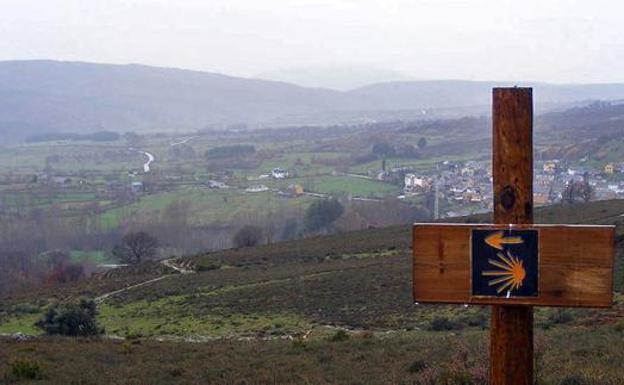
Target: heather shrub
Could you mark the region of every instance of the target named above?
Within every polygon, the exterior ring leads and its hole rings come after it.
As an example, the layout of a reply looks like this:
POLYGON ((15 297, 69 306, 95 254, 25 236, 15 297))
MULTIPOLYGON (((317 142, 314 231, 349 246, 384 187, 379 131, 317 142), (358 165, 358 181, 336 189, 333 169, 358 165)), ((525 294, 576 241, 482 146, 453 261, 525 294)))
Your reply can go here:
POLYGON ((573 374, 574 375, 569 375, 564 378, 560 383, 560 385, 589 385, 590 383, 580 376, 579 375, 573 374))
POLYGON ((445 316, 436 316, 431 320, 429 328, 434 331, 442 331, 453 330, 455 327, 455 323, 447 317, 445 316))
POLYGON ((40 363, 34 360, 27 358, 21 358, 12 362, 10 366, 11 375, 16 379, 28 379, 33 380, 42 378, 42 367, 40 363))
POLYGON ((418 359, 418 360, 413 361, 409 366, 407 370, 411 373, 419 373, 426 369, 428 367, 427 363, 423 360, 418 359))
POLYGON ((348 340, 350 337, 348 333, 344 330, 337 330, 329 339, 330 341, 335 342, 339 342, 348 340))

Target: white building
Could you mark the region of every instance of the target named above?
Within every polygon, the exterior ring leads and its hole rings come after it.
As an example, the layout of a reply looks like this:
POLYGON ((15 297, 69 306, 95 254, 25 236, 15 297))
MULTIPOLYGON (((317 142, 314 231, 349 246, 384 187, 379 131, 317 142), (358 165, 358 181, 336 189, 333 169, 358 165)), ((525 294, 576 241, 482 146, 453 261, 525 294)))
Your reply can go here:
POLYGON ((144 187, 143 183, 139 181, 136 181, 131 183, 131 189, 134 194, 139 193, 144 191, 144 187))
POLYGON ((404 180, 405 189, 423 188, 431 186, 430 185, 430 181, 425 177, 418 176, 414 174, 406 174, 404 180))
POLYGON ((209 180, 207 183, 209 188, 222 189, 228 188, 228 187, 224 182, 213 180, 209 180))
POLYGON ((249 192, 251 193, 262 192, 268 191, 270 189, 265 185, 254 185, 249 187, 244 191, 249 192))
POLYGON ((558 163, 560 162, 557 160, 549 160, 551 161, 546 161, 543 165, 543 170, 546 174, 547 173, 551 174, 556 172, 559 166, 558 163))
POLYGON ((271 174, 273 178, 278 179, 286 179, 288 176, 288 171, 284 169, 280 168, 276 168, 272 170, 271 174))

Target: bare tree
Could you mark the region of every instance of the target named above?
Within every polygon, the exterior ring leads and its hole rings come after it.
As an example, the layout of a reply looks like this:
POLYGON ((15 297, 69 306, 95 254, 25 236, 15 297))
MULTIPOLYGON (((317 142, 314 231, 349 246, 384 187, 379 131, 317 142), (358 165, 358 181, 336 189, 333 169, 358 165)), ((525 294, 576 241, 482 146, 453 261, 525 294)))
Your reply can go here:
POLYGON ((327 199, 325 200, 318 200, 313 202, 308 208, 305 213, 304 220, 304 225, 307 231, 314 232, 328 227, 342 215, 344 211, 344 208, 341 203, 334 199, 327 199))
POLYGON ((127 234, 122 238, 122 242, 114 247, 112 251, 113 256, 123 263, 136 264, 155 257, 158 244, 158 240, 154 237, 145 232, 132 232, 127 234))
POLYGON ((192 213, 192 207, 191 202, 183 200, 171 202, 162 213, 160 223, 159 230, 155 232, 164 245, 184 249, 192 247, 192 241, 191 237, 192 233, 191 219, 192 213))
POLYGON ((47 260, 47 264, 49 265, 47 274, 45 278, 46 282, 51 283, 58 282, 62 283, 67 282, 74 282, 84 278, 85 274, 84 267, 79 263, 75 263, 71 261, 69 253, 63 250, 52 250, 41 255, 47 260))
POLYGON ((570 204, 574 203, 579 200, 581 200, 584 202, 589 202, 593 196, 594 191, 590 184, 586 180, 582 181, 576 181, 570 180, 562 193, 562 201, 570 204))
POLYGON ((261 242, 262 236, 262 231, 258 226, 248 225, 241 228, 234 236, 233 241, 235 247, 248 247, 255 246, 261 242))

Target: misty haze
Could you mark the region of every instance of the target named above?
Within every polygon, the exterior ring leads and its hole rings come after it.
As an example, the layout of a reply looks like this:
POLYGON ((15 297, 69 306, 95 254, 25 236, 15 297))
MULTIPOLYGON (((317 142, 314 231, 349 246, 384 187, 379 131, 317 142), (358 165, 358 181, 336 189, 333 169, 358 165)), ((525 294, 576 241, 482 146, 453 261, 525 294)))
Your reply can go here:
POLYGON ((623 6, 610 2, 333 0, 245 1, 95 0, 0 0, 0 163, 0 382, 11 384, 345 384, 496 385, 506 375, 508 385, 624 385, 624 71, 623 6), (521 308, 530 323, 501 326, 509 307, 521 308), (492 254, 479 266, 475 234, 489 230, 483 248, 492 254), (536 223, 536 245, 519 246, 536 223), (496 364, 526 352, 514 369, 496 364), (495 227, 523 224, 525 233, 495 227), (472 238, 450 236, 470 228, 472 238), (479 276, 496 276, 477 288, 479 276))

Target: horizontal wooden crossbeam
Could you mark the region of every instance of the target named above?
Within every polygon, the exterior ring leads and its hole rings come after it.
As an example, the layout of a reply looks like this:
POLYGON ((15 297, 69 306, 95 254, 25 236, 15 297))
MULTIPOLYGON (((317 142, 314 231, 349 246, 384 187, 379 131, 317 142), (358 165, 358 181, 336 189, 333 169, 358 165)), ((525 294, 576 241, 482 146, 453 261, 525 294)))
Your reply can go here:
POLYGON ((437 224, 415 224, 413 228, 413 299, 417 302, 475 304, 492 304, 585 307, 608 307, 613 304, 614 226, 542 225, 437 224), (518 248, 521 241, 517 234, 532 234, 537 240, 535 260, 526 260, 526 256, 513 254, 532 253, 518 248), (509 284, 499 293, 495 290, 482 294, 477 284, 488 290, 487 286, 503 287, 507 282, 504 277, 513 273, 524 279, 524 286, 509 284), (480 264, 472 262, 474 258, 487 258, 484 263, 492 268, 473 272, 480 264), (534 292, 529 285, 529 278, 535 279, 534 292), (523 264, 517 268, 523 273, 519 273, 510 266, 519 265, 520 260, 523 264), (474 247, 472 241, 478 239, 479 247, 474 247), (472 230, 491 230, 478 233, 472 230), (536 277, 529 276, 532 270, 536 277), (489 279, 485 284, 480 279, 489 279), (516 230, 535 230, 521 232, 516 230))

